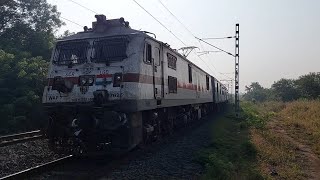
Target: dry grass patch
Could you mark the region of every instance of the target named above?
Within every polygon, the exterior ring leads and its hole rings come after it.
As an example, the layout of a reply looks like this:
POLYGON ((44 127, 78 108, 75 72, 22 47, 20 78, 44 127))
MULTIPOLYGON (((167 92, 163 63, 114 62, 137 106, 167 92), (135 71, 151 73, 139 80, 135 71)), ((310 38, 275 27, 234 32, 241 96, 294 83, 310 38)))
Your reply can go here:
POLYGON ((306 175, 307 174, 303 173, 302 166, 299 162, 302 162, 297 151, 297 147, 288 139, 284 138, 282 134, 275 132, 269 129, 262 130, 258 129, 251 129, 251 139, 257 150, 258 154, 258 159, 262 173, 266 179, 305 179, 306 175))
POLYGON ((320 100, 314 100, 312 101, 299 101, 288 103, 286 107, 279 113, 279 117, 286 127, 286 129, 292 138, 298 139, 302 142, 307 144, 311 146, 312 150, 320 157, 320 100))
POLYGON ((309 101, 302 100, 289 103, 273 102, 269 102, 257 104, 248 103, 244 103, 243 106, 245 117, 250 127, 250 134, 251 140, 257 150, 259 167, 261 172, 266 179, 300 179, 315 178, 319 177, 320 173, 316 173, 320 170, 320 160, 316 156, 320 156, 320 100, 309 101))

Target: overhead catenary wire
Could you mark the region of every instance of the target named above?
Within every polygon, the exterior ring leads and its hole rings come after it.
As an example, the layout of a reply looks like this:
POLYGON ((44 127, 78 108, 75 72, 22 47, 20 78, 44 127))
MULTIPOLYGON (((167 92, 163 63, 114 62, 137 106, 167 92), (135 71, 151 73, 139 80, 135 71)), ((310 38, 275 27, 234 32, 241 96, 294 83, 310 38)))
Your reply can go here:
MULTIPOLYGON (((195 36, 194 33, 191 32, 178 18, 164 5, 161 0, 158 0, 163 7, 179 22, 192 36, 200 41, 206 42, 203 40, 205 39, 201 39, 195 36)), ((211 46, 216 48, 217 49, 218 49, 223 52, 228 53, 226 54, 232 55, 232 54, 214 45, 210 44, 211 46)), ((223 37, 220 39, 227 38, 235 38, 232 36, 228 36, 230 37, 223 37)), ((213 39, 212 37, 211 39, 213 39)))
POLYGON ((184 25, 171 11, 167 8, 165 4, 163 4, 161 0, 158 0, 161 5, 176 19, 192 36, 196 36, 188 29, 190 28, 186 28, 188 27, 184 25))
MULTIPOLYGON (((161 0, 158 0, 161 5, 178 21, 192 36, 198 40, 199 40, 199 43, 202 47, 201 41, 205 42, 204 40, 196 37, 192 31, 173 14, 166 6, 161 0)), ((211 44, 211 45, 217 49, 230 55, 232 55, 232 54, 218 47, 211 44)), ((211 69, 209 65, 201 58, 199 54, 195 53, 196 56, 201 60, 211 69)), ((223 75, 222 73, 218 72, 215 66, 211 64, 210 64, 218 73, 223 75)), ((222 37, 225 38, 233 38, 233 36, 228 36, 230 37, 222 37)), ((225 77, 230 78, 228 77, 224 75, 225 77)), ((203 46, 202 49, 204 49, 203 46)))
POLYGON ((90 11, 95 14, 99 14, 99 13, 81 4, 80 3, 73 0, 67 0, 87 10, 90 11))
POLYGON ((204 40, 210 40, 223 39, 231 39, 236 37, 234 36, 229 36, 225 37, 215 37, 203 38, 200 39, 204 40))
MULTIPOLYGON (((185 24, 181 22, 169 9, 170 8, 167 8, 165 4, 163 4, 161 0, 158 0, 161 5, 177 20, 193 37, 196 37, 192 31, 190 30, 189 29, 186 25, 183 25, 185 24)), ((194 54, 209 67, 211 71, 215 74, 214 72, 206 62, 196 53, 194 54)), ((214 66, 213 67, 216 69, 214 66)))
MULTIPOLYGON (((148 14, 155 20, 163 27, 169 32, 184 45, 187 46, 182 40, 178 37, 168 28, 159 20, 154 16, 140 4, 135 0, 133 0, 136 4, 148 14)), ((200 59, 201 60, 205 63, 205 61, 201 58, 198 56, 200 59)), ((211 66, 208 66, 213 73, 215 72, 209 67, 211 66)))
MULTIPOLYGON (((176 38, 184 45, 187 46, 181 39, 177 36, 168 28, 160 21, 155 17, 147 10, 140 4, 135 0, 133 0, 136 4, 148 14, 162 26, 176 38)), ((210 67, 200 56, 195 53, 199 58, 200 60, 204 62, 213 73, 214 74, 215 74, 213 70, 210 67)), ((171 14, 173 15, 172 12, 171 14)), ((191 31, 190 32, 191 34, 191 31)))
POLYGON ((85 27, 84 26, 71 20, 64 17, 59 16, 61 17, 59 18, 61 18, 76 25, 81 27, 85 27))
POLYGON ((226 77, 227 79, 232 80, 234 79, 232 78, 231 78, 228 76, 220 72, 218 73, 226 77))
POLYGON ((183 44, 186 46, 188 46, 178 37, 169 29, 155 17, 141 5, 135 0, 133 0, 136 4, 148 14, 162 26, 176 38, 183 44))
POLYGON ((227 54, 232 56, 235 57, 235 55, 233 55, 233 54, 222 49, 204 40, 197 37, 194 37, 200 41, 204 42, 204 43, 217 49, 223 52, 227 53, 227 54))

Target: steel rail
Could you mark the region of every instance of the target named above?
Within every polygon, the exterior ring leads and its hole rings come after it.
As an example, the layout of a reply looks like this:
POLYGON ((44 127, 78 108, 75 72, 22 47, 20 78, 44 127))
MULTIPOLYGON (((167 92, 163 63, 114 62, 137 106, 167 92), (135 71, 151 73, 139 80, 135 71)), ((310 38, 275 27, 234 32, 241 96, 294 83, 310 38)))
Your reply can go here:
POLYGON ((12 144, 16 144, 16 143, 29 141, 37 139, 44 137, 43 136, 40 130, 37 130, 33 131, 27 132, 15 134, 2 136, 0 138, 0 147, 7 146, 12 144))
POLYGON ((0 180, 18 179, 30 178, 31 175, 37 173, 42 173, 47 171, 52 170, 53 167, 69 160, 71 160, 71 158, 75 156, 72 155, 68 155, 68 156, 63 157, 37 166, 23 170, 19 172, 15 173, 2 177, 0 177, 0 180))

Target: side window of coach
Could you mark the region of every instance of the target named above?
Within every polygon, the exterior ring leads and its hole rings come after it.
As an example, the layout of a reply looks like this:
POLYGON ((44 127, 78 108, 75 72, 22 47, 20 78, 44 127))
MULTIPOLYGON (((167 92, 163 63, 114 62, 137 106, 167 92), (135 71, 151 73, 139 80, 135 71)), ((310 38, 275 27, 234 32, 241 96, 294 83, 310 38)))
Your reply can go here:
POLYGON ((172 69, 176 70, 177 57, 176 57, 173 55, 169 53, 167 53, 168 67, 172 69))
POLYGON ((152 62, 152 48, 151 44, 149 44, 147 43, 145 47, 145 56, 146 54, 145 58, 145 62, 149 64, 153 63, 152 62))
POLYGON ((218 94, 219 85, 217 82, 217 87, 216 91, 218 94))
POLYGON ((209 77, 210 76, 206 75, 206 89, 209 90, 209 77))
POLYGON ((189 63, 188 68, 189 82, 190 83, 192 83, 192 71, 191 66, 189 63))
POLYGON ((176 77, 168 76, 168 83, 169 93, 177 93, 177 78, 176 77))

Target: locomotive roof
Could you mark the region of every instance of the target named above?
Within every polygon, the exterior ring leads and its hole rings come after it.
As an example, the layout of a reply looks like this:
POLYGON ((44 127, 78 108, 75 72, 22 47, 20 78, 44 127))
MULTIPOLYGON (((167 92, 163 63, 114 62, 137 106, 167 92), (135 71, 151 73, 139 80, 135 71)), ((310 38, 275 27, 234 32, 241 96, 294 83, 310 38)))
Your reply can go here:
POLYGON ((84 31, 68 36, 58 40, 58 42, 78 40, 85 39, 102 38, 106 37, 132 35, 136 35, 144 37, 149 38, 162 44, 167 48, 169 49, 178 56, 187 61, 191 64, 215 79, 224 87, 226 87, 214 77, 212 76, 201 68, 196 65, 174 49, 171 48, 169 44, 165 43, 162 42, 146 34, 146 32, 133 29, 130 28, 129 23, 130 22, 124 21, 124 18, 106 20, 106 17, 103 15, 97 15, 95 16, 97 20, 97 21, 92 23, 92 28, 87 28, 85 25, 84 30, 84 31))

